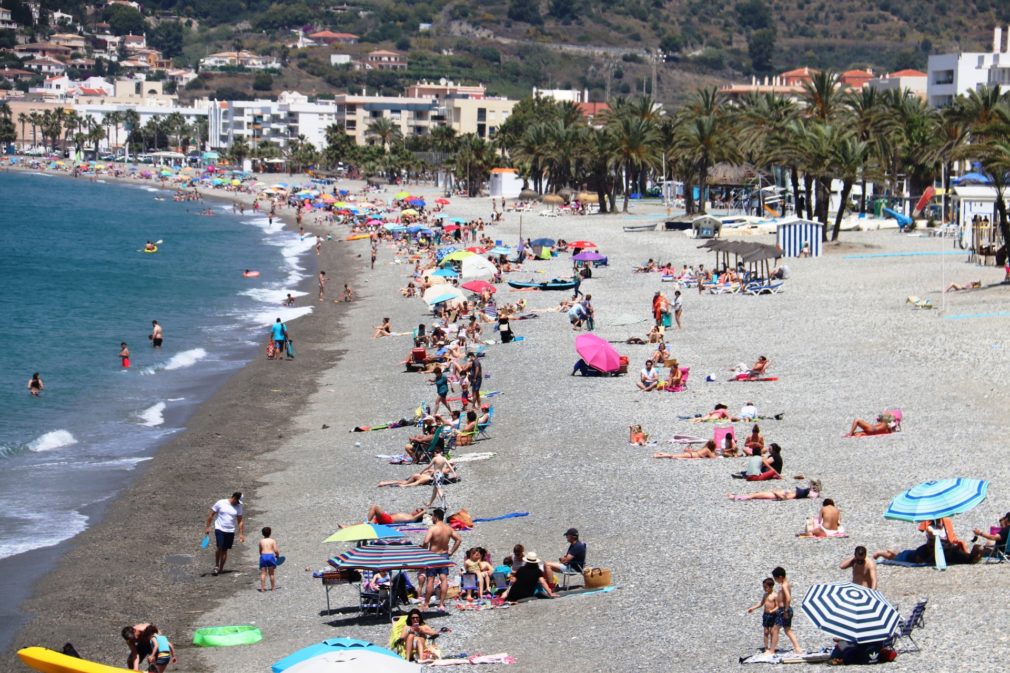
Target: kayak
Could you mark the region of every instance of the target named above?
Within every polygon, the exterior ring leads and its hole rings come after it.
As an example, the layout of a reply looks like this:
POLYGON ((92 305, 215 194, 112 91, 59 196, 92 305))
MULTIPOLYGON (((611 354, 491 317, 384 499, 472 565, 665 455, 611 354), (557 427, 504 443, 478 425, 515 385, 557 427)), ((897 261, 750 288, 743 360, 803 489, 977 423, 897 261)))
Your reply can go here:
POLYGON ((345 240, 350 241, 369 239, 372 235, 365 233, 360 234, 354 234, 347 236, 345 240))
POLYGON ((146 249, 146 248, 142 251, 148 254, 153 254, 158 252, 158 248, 159 247, 155 246, 151 249, 146 249))
POLYGON ((130 669, 115 667, 66 655, 60 652, 40 647, 30 647, 19 650, 17 654, 26 666, 42 673, 125 673, 130 669))
POLYGON ((224 647, 253 644, 262 640, 262 634, 260 628, 250 625, 240 625, 236 626, 208 627, 198 629, 194 632, 193 643, 200 647, 224 647))
POLYGON ((520 289, 560 290, 568 290, 573 289, 577 284, 573 281, 567 281, 555 279, 547 282, 532 282, 508 281, 508 285, 513 288, 520 289))

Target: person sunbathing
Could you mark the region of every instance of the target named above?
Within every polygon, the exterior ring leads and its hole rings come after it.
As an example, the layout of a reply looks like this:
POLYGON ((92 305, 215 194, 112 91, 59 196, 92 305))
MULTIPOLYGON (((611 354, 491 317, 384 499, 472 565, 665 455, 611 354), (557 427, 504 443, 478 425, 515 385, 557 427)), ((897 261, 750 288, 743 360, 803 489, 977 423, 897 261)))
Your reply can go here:
POLYGON ((888 434, 894 432, 894 418, 889 414, 882 414, 877 416, 876 422, 872 423, 859 419, 854 420, 847 436, 888 434))
POLYGON ((768 367, 769 363, 768 359, 762 354, 748 372, 748 378, 757 378, 765 376, 767 367, 768 367))
POLYGON ((375 327, 375 331, 372 338, 377 338, 390 335, 391 333, 391 325, 389 317, 385 317, 380 325, 375 327))
POLYGON ((807 533, 815 537, 829 537, 838 536, 844 533, 840 524, 841 515, 839 510, 831 498, 825 498, 819 512, 818 516, 813 519, 812 525, 808 527, 807 533))
POLYGON ((744 441, 745 452, 751 455, 763 455, 765 447, 765 442, 760 430, 759 426, 755 424, 750 435, 744 441))
POLYGON ((654 453, 654 458, 665 459, 702 459, 715 458, 720 457, 716 451, 717 448, 714 440, 708 440, 702 448, 697 450, 689 449, 679 454, 658 452, 654 453))
POLYGON ((711 412, 706 414, 697 416, 689 421, 694 423, 709 422, 724 420, 735 422, 739 421, 740 419, 732 416, 728 411, 728 407, 724 404, 718 403, 711 412))
MULTIPOLYGON (((402 523, 419 522, 422 520, 425 510, 420 507, 415 509, 411 512, 400 512, 388 513, 381 509, 377 504, 373 504, 369 508, 366 518, 367 522, 376 524, 387 525, 395 523, 402 523)), ((355 524, 348 524, 339 526, 342 528, 355 524)))
POLYGON ((682 386, 684 381, 683 373, 677 360, 674 359, 670 361, 669 368, 669 375, 665 383, 665 390, 676 390, 682 386))
POLYGON ((450 479, 458 479, 458 476, 450 462, 442 454, 442 447, 437 445, 434 449, 434 456, 429 464, 420 472, 402 480, 390 480, 379 482, 378 487, 397 486, 401 488, 423 486, 433 482, 435 474, 439 473, 450 479))
POLYGON ((808 487, 797 487, 793 490, 780 490, 757 492, 749 494, 728 494, 727 497, 731 500, 737 501, 760 500, 770 500, 779 501, 801 499, 815 499, 820 497, 821 483, 817 480, 810 480, 808 487))
POLYGON ((971 281, 963 286, 953 282, 943 291, 946 292, 979 289, 983 286, 980 280, 971 281))
POLYGON ((660 341, 657 346, 656 349, 650 357, 652 361, 660 365, 662 365, 666 360, 668 355, 666 345, 664 342, 660 341))
POLYGON ((648 435, 643 430, 641 425, 636 424, 636 425, 629 426, 629 443, 635 445, 644 446, 648 441, 648 435))

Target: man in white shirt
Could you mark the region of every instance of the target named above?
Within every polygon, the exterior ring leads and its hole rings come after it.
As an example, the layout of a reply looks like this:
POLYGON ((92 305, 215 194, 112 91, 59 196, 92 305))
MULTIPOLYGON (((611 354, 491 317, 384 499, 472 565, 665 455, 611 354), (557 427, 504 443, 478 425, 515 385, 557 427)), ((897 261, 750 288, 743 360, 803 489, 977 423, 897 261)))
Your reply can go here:
POLYGON ((228 550, 232 548, 237 528, 240 544, 245 542, 242 497, 242 492, 234 492, 231 497, 217 501, 212 507, 207 519, 205 533, 209 535, 213 524, 216 544, 215 565, 212 573, 215 577, 222 572, 228 555, 228 550))
POLYGON ((642 390, 648 392, 654 390, 658 384, 658 374, 653 365, 654 364, 652 360, 646 360, 645 367, 641 372, 640 381, 637 386, 642 390))

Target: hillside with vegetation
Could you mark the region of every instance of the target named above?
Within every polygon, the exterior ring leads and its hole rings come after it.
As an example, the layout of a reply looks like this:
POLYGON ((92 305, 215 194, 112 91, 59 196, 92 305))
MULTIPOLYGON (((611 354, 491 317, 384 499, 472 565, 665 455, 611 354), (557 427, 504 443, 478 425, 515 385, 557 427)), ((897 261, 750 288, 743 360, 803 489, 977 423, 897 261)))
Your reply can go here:
MULTIPOLYGON (((292 88, 315 96, 348 89, 399 94, 407 81, 446 79, 487 84, 491 93, 516 97, 528 94, 532 87, 588 89, 593 100, 645 92, 666 103, 680 101, 701 86, 771 74, 802 65, 820 68, 872 67, 876 72, 924 66, 928 52, 989 49, 992 26, 1010 24, 1010 2, 991 0, 672 0, 490 0, 475 3, 464 0, 152 0, 141 5, 141 12, 126 5, 93 6, 82 0, 42 0, 44 11, 63 10, 86 24, 105 20, 118 33, 146 31, 149 42, 181 66, 196 66, 201 58, 214 51, 243 49, 280 58, 282 69, 257 76, 250 72, 206 73, 187 86, 186 96, 269 94, 292 88), (330 65, 330 54, 348 54, 354 60, 377 48, 398 50, 408 58, 408 69, 396 72, 330 65), (297 48, 298 35, 326 29, 361 36, 357 44, 297 48)), ((24 0, 0 0, 0 4, 23 15, 27 6, 24 0)))

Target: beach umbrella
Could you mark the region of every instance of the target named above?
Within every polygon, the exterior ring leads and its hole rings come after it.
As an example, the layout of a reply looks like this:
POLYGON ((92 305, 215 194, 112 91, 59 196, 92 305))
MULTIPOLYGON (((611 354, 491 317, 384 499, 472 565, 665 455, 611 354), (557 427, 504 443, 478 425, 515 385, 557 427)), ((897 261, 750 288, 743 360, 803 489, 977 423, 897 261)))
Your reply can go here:
POLYGON ((552 256, 551 249, 549 246, 534 245, 532 249, 533 256, 538 259, 551 259, 552 256))
POLYGON ((449 205, 450 203, 449 199, 441 198, 442 197, 435 199, 435 203, 439 205, 449 205))
POLYGON ((549 194, 544 196, 542 200, 545 203, 551 205, 559 205, 564 203, 565 199, 561 196, 557 194, 549 194))
POLYGON ((329 559, 328 563, 336 569, 383 570, 402 570, 452 567, 454 563, 445 555, 433 553, 427 549, 413 545, 385 544, 374 544, 354 548, 329 559))
POLYGON ((468 251, 479 255, 484 254, 488 251, 486 249, 480 246, 472 246, 465 249, 468 251))
POLYGON ((379 524, 367 523, 362 523, 342 528, 324 540, 324 543, 344 541, 351 542, 366 540, 401 538, 406 536, 398 530, 389 526, 379 524))
MULTIPOLYGON (((921 483, 901 493, 892 500, 884 514, 884 518, 909 522, 929 521, 940 519, 969 511, 985 500, 989 483, 984 480, 959 477, 921 483)), ((942 570, 947 569, 940 536, 936 535, 934 539, 934 549, 935 567, 942 570)))
POLYGON ((527 201, 538 200, 540 199, 540 195, 536 191, 528 189, 523 189, 519 194, 518 199, 527 201))
POLYGON ((459 277, 458 273, 450 268, 444 267, 430 272, 430 276, 442 277, 447 278, 454 278, 459 277))
POLYGON ((606 257, 594 251, 587 251, 572 256, 571 260, 582 262, 592 262, 604 260, 606 257))
POLYGON ((589 366, 606 373, 615 372, 620 368, 620 356, 610 343, 593 334, 586 333, 578 335, 575 345, 577 353, 589 366))
POLYGON ((506 246, 496 246, 487 252, 494 255, 510 255, 515 251, 511 248, 506 246))
POLYGON ((336 651, 324 653, 296 664, 286 669, 286 673, 420 673, 422 669, 421 665, 407 661, 393 653, 395 658, 374 651, 366 650, 364 651, 336 651))
POLYGON ((577 241, 568 243, 569 247, 576 249, 593 249, 597 248, 596 244, 590 241, 582 240, 577 241))
POLYGON ((392 233, 402 233, 407 231, 407 228, 401 225, 398 225, 394 223, 388 223, 384 225, 384 229, 392 233))
POLYGON ((532 246, 543 246, 550 247, 555 244, 555 240, 548 238, 539 238, 531 241, 530 244, 532 246))
POLYGON ((817 628, 833 636, 852 643, 874 643, 888 640, 897 628, 899 613, 879 591, 851 583, 827 583, 813 585, 807 591, 802 603, 802 610, 817 628))
POLYGON ((465 301, 465 297, 462 291, 458 288, 450 286, 440 285, 426 290, 423 297, 424 301, 430 306, 445 302, 461 302, 465 301))
POLYGON ((468 222, 469 221, 465 218, 459 217, 454 217, 449 220, 451 223, 460 224, 464 224, 468 222))
POLYGON ((951 516, 969 511, 985 500, 989 483, 984 480, 959 477, 921 483, 901 493, 893 499, 884 515, 885 518, 910 522, 929 521, 951 516))
MULTIPOLYGON (((367 641, 349 638, 332 638, 301 649, 276 662, 271 668, 272 673, 281 673, 296 665, 324 655, 333 654, 349 655, 370 653, 404 661, 401 657, 394 652, 376 645, 367 641)), ((385 670, 380 667, 374 670, 385 670)))
POLYGON ((424 200, 420 198, 411 198, 407 201, 411 205, 419 208, 423 208, 426 204, 424 200))
POLYGON ((496 267, 488 260, 478 255, 471 253, 471 256, 462 260, 461 267, 461 275, 465 280, 478 279, 488 279, 492 278, 496 275, 497 271, 496 267))
POLYGON ((401 211, 401 215, 406 216, 416 216, 418 215, 418 211, 412 208, 408 208, 401 211))
POLYGON ((455 250, 442 257, 440 264, 444 264, 448 262, 461 261, 476 255, 474 253, 464 250, 455 250))
POLYGON ((417 233, 423 231, 428 231, 423 225, 416 224, 412 224, 407 226, 408 233, 417 233))
POLYGON ((398 200, 402 200, 406 199, 410 197, 410 193, 405 191, 399 191, 401 192, 397 192, 394 196, 394 199, 398 200))
POLYGON ((495 286, 484 280, 474 280, 463 283, 460 287, 475 293, 480 294, 489 289, 491 293, 497 292, 495 286))

